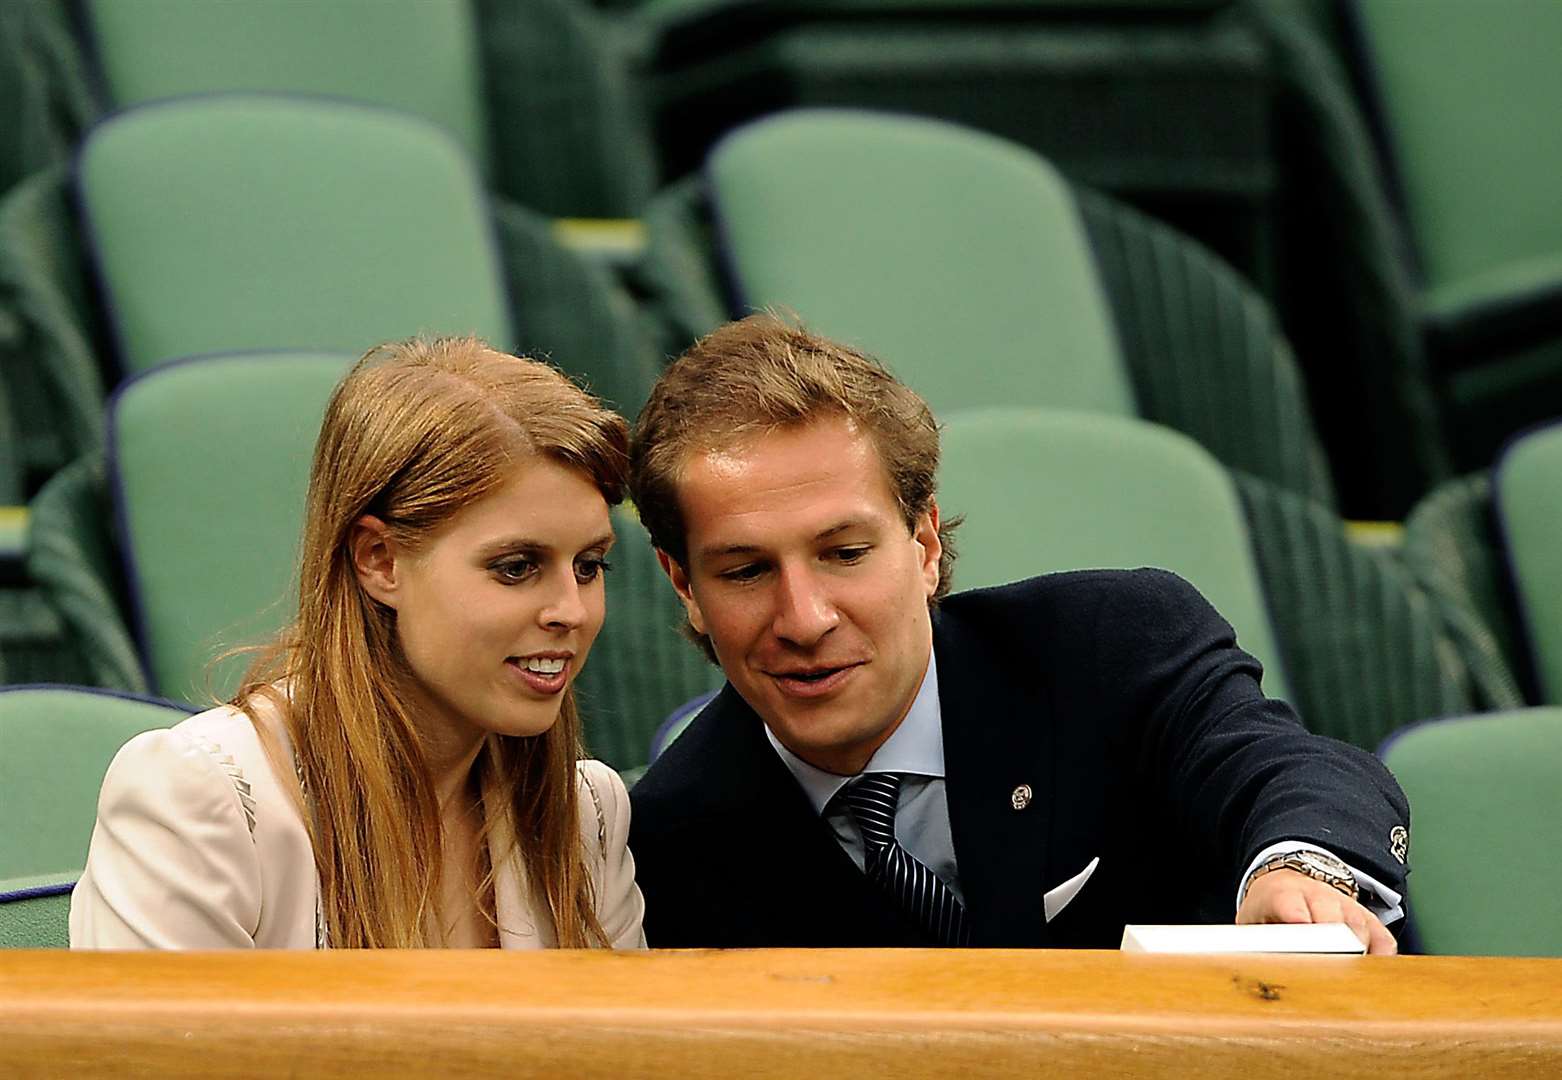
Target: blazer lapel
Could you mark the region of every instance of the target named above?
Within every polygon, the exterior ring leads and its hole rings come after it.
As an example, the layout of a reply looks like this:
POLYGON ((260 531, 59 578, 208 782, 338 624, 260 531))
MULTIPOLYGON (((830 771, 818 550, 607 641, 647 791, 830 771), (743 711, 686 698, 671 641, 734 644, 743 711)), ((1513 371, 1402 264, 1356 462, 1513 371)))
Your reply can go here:
POLYGON ((934 647, 938 662, 947 795, 953 843, 974 946, 1042 946, 1050 940, 1043 910, 1044 885, 1050 869, 1048 844, 1057 812, 1053 746, 1054 725, 1043 675, 1033 663, 1020 671, 956 623, 934 614, 934 647))

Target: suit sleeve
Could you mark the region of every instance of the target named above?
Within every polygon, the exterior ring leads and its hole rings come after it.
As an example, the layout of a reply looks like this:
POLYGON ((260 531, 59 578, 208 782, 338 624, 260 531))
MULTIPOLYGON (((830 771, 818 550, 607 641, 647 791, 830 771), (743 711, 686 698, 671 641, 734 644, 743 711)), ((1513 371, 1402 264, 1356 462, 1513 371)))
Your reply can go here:
POLYGON ((127 742, 111 763, 102 786, 86 867, 71 899, 70 942, 73 948, 219 949, 253 946, 261 905, 261 877, 255 845, 234 781, 209 753, 175 730, 147 732, 127 742))
POLYGON ((635 880, 635 862, 628 846, 631 810, 629 797, 623 781, 615 771, 600 762, 590 761, 581 764, 582 779, 589 789, 585 794, 588 801, 594 796, 601 810, 602 842, 598 855, 600 871, 595 882, 597 914, 611 948, 644 948, 646 943, 643 929, 644 901, 635 880))
POLYGON ((1103 610, 1101 671, 1107 679, 1132 686, 1126 730, 1138 743, 1124 751, 1136 757, 1143 781, 1157 791, 1157 802, 1178 820, 1178 832, 1223 870, 1234 890, 1237 878, 1257 852, 1279 841, 1303 840, 1331 852, 1402 894, 1407 869, 1391 851, 1396 829, 1409 829, 1409 807, 1405 796, 1384 766, 1364 750, 1306 731, 1289 704, 1262 695, 1259 662, 1238 648, 1233 630, 1189 583, 1166 572, 1141 572, 1130 594, 1103 610))

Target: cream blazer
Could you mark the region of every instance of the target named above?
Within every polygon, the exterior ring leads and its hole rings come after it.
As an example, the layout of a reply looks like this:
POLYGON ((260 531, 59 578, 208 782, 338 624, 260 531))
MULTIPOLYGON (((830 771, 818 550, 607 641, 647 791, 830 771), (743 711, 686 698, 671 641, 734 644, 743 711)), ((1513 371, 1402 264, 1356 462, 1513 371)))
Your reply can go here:
MULTIPOLYGON (((72 948, 314 948, 328 946, 319 901, 319 884, 293 776, 279 778, 249 718, 240 710, 221 706, 194 716, 170 729, 143 733, 126 744, 111 763, 102 787, 86 867, 72 897, 69 924, 72 948)), ((593 877, 599 919, 614 948, 644 947, 643 904, 626 842, 631 808, 623 782, 611 768, 594 760, 578 764, 582 837, 593 877)), ((501 948, 540 948, 556 946, 556 933, 546 909, 530 903, 519 852, 512 847, 494 877, 501 948)), ((280 725, 269 725, 288 759, 293 752, 280 725)))

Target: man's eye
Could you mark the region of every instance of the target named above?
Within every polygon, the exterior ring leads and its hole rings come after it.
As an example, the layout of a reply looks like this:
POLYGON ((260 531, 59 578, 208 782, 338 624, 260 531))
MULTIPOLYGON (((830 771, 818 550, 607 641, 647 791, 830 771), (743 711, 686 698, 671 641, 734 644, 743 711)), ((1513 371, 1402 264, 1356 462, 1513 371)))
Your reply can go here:
POLYGON ((579 583, 586 584, 596 580, 613 568, 605 559, 598 557, 578 559, 575 565, 575 574, 579 583))
POLYGON ((745 564, 721 572, 718 576, 724 580, 739 582, 744 582, 756 579, 763 571, 764 567, 759 564, 745 564))
POLYGON ((860 561, 867 556, 871 549, 867 544, 834 549, 833 554, 836 560, 845 564, 852 564, 860 561))

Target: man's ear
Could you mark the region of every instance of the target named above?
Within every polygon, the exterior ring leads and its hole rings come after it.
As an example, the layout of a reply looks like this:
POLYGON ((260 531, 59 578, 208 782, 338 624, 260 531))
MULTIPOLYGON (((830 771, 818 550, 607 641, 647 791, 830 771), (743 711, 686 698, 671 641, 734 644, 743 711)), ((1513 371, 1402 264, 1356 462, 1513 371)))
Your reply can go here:
POLYGON ((940 584, 942 544, 939 532, 940 522, 940 512, 935 499, 930 499, 927 510, 918 517, 912 538, 922 547, 922 569, 927 597, 932 597, 940 584))
POLYGON ((348 540, 348 547, 359 583, 370 596, 383 605, 395 609, 399 599, 396 545, 385 523, 376 516, 366 514, 359 518, 351 528, 348 540))
POLYGON ((656 550, 658 562, 685 606, 689 622, 695 631, 701 634, 707 633, 702 613, 692 591, 687 572, 677 560, 661 549, 656 550))

